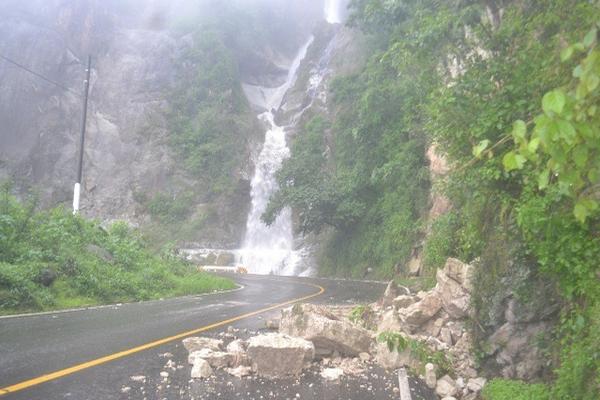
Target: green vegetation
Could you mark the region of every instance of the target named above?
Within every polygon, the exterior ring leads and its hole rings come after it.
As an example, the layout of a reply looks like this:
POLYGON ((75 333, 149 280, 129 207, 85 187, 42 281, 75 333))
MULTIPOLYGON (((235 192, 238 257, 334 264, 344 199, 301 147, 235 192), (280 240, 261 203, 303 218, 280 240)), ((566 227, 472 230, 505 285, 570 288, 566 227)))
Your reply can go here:
POLYGON ((386 344, 390 352, 402 352, 408 349, 412 358, 418 361, 419 365, 417 369, 419 373, 423 373, 425 364, 430 363, 436 365, 438 375, 442 376, 446 374, 453 374, 453 371, 451 362, 442 351, 433 351, 424 343, 418 340, 408 338, 397 332, 384 331, 377 336, 377 341, 386 344))
MULTIPOLYGON (((353 0, 351 23, 371 36, 373 53, 365 69, 355 76, 339 79, 332 85, 335 107, 333 120, 325 123, 310 122, 298 139, 280 177, 282 194, 273 200, 273 211, 292 204, 309 232, 318 232, 325 223, 332 233, 320 259, 324 273, 360 276, 367 267, 373 267, 379 276, 390 276, 401 269, 423 237, 429 189, 425 147, 434 142, 452 166, 443 186, 453 205, 453 213, 436 221, 423 247, 425 272, 431 276, 449 255, 478 264, 474 302, 473 336, 483 340, 502 320, 502 302, 509 294, 540 310, 547 306, 533 297, 549 300, 562 306, 555 331, 547 333, 548 388, 504 381, 492 384, 488 398, 509 399, 516 387, 527 398, 594 399, 600 397, 600 279, 600 192, 600 124, 598 111, 600 88, 600 52, 597 48, 600 7, 597 1, 555 0, 517 1, 353 0), (308 189, 315 181, 323 186, 313 194, 308 189)), ((477 353, 486 354, 482 342, 477 353)))
POLYGON ((522 382, 498 379, 494 379, 487 384, 484 388, 482 394, 484 400, 504 400, 508 399, 513 400, 551 400, 550 392, 546 386, 542 384, 529 384, 522 382))
POLYGON ((33 199, 22 204, 10 194, 10 186, 4 185, 0 193, 0 314, 57 309, 107 303, 154 299, 164 297, 201 293, 234 287, 231 281, 196 271, 194 267, 180 260, 167 250, 160 255, 151 254, 137 233, 122 222, 114 223, 107 231, 94 221, 88 221, 61 208, 45 211, 36 211, 36 204, 33 199))
POLYGON ((369 305, 358 305, 352 309, 349 315, 349 320, 354 323, 362 326, 367 329, 375 330, 377 323, 377 318, 376 314, 373 310, 369 305))

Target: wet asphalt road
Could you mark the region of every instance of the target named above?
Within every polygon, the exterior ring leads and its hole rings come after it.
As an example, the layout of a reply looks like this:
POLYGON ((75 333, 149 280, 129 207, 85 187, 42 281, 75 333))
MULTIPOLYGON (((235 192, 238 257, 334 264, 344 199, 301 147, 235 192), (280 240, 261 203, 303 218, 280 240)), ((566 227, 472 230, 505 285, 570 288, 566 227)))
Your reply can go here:
MULTIPOLYGON (((225 293, 131 304, 72 312, 4 319, 0 319, 0 388, 4 388, 30 379, 175 335, 236 317, 275 305, 318 293, 318 285, 326 289, 324 293, 309 300, 318 303, 363 303, 373 301, 383 293, 384 285, 377 283, 263 276, 240 275, 233 277, 244 289, 225 293)), ((0 399, 132 399, 255 398, 261 398, 261 387, 268 387, 269 383, 257 381, 253 384, 231 377, 223 376, 220 383, 210 388, 189 381, 190 366, 185 362, 187 355, 179 337, 175 340, 12 393, 0 395, 0 399), (138 375, 146 377, 145 382, 133 382, 130 377, 138 375), (164 364, 171 358, 176 365, 169 369, 164 364), (161 371, 171 371, 167 379, 160 376, 161 371)), ((387 390, 380 396, 356 397, 357 390, 368 389, 368 382, 347 384, 346 389, 324 386, 320 392, 308 394, 302 398, 391 398, 387 390)), ((260 330, 264 325, 264 319, 278 313, 276 309, 210 329, 201 334, 216 336, 230 325, 241 330, 260 330)), ((292 383, 290 391, 274 398, 295 397, 298 392, 292 383)), ((377 371, 373 370, 374 380, 384 376, 377 371)), ((275 383, 276 389, 283 390, 284 384, 275 383)), ((393 379, 388 377, 388 386, 393 384, 393 379)))

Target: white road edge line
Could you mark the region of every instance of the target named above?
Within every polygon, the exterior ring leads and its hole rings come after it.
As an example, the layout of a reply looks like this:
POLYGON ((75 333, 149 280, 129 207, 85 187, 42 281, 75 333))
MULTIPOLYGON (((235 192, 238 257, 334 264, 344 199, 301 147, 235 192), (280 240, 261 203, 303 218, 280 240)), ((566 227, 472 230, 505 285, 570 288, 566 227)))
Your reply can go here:
POLYGON ((230 293, 244 289, 246 287, 237 283, 236 284, 237 288, 223 291, 218 291, 206 293, 182 296, 162 299, 163 300, 158 299, 133 302, 116 303, 112 304, 92 306, 68 309, 33 313, 25 313, 0 316, 0 320, 41 316, 54 315, 70 313, 84 311, 118 307, 125 305, 138 304, 150 304, 158 302, 181 299, 199 298, 214 295, 230 293))

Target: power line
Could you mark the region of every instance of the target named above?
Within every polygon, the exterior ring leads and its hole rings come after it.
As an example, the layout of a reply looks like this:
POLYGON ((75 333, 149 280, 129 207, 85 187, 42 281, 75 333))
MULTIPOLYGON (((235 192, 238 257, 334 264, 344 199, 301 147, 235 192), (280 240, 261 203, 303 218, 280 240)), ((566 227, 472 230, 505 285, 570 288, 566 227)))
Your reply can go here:
POLYGON ((70 92, 78 96, 82 95, 78 93, 53 80, 42 75, 11 59, 7 57, 0 54, 0 58, 34 75, 37 77, 62 89, 70 92))

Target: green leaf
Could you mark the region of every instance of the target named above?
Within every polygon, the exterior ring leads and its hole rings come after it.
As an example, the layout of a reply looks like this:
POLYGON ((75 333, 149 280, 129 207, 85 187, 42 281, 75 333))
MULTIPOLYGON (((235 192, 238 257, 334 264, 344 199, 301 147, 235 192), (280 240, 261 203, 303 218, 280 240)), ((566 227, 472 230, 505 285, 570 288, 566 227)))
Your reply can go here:
POLYGON ((583 45, 586 47, 590 47, 595 42, 597 35, 597 29, 595 28, 593 28, 586 34, 583 40, 583 45))
POLYGON ((521 120, 516 120, 513 124, 513 129, 512 133, 513 137, 520 139, 525 139, 526 134, 527 132, 527 128, 525 122, 521 120))
POLYGON ((545 94, 542 100, 542 108, 546 114, 554 113, 559 114, 563 111, 566 101, 564 93, 559 89, 555 89, 545 94))
POLYGON ((577 135, 577 133, 573 125, 568 121, 562 119, 555 122, 558 128, 559 136, 563 139, 568 143, 573 143, 577 135))
POLYGON ((588 91, 591 92, 595 90, 598 86, 600 83, 600 79, 597 75, 591 74, 585 80, 588 91))
POLYGON ((529 142, 527 147, 529 151, 529 152, 534 153, 536 152, 538 148, 540 143, 540 139, 539 137, 535 137, 529 142))
POLYGON ((478 145, 474 146, 472 151, 474 156, 478 158, 479 158, 485 149, 489 146, 490 142, 489 140, 485 139, 486 140, 482 140, 478 145))
POLYGON ((587 163, 588 159, 588 149, 582 146, 578 146, 574 148, 573 153, 573 161, 574 159, 576 165, 580 168, 584 167, 587 163))
POLYGON ((574 50, 573 46, 569 46, 561 51, 560 58, 561 56, 561 61, 565 62, 566 61, 570 59, 572 57, 574 50))
POLYGON ((575 217, 579 222, 584 223, 589 215, 589 211, 587 209, 582 203, 578 202, 575 206, 573 212, 575 217))
POLYGON ((540 190, 544 190, 548 185, 549 184, 550 170, 547 168, 539 174, 538 179, 538 186, 540 190))
POLYGON ((526 161, 525 157, 512 151, 509 151, 503 158, 503 165, 506 171, 508 172, 512 170, 518 169, 522 169, 526 161))
POLYGON ((579 222, 584 223, 588 217, 592 214, 592 212, 597 210, 599 206, 598 202, 596 200, 588 198, 581 198, 576 202, 573 213, 579 222))

